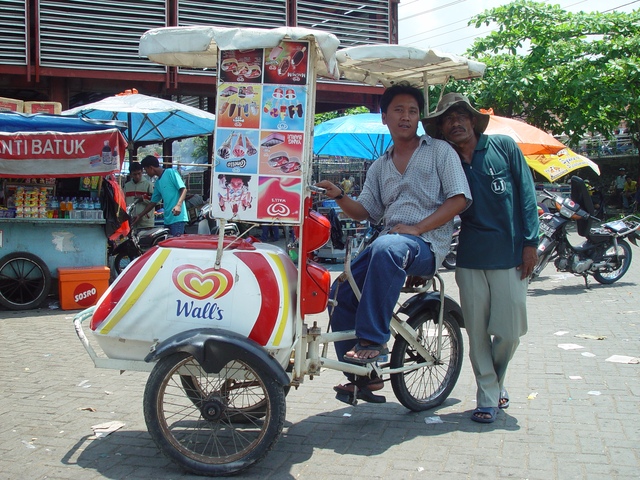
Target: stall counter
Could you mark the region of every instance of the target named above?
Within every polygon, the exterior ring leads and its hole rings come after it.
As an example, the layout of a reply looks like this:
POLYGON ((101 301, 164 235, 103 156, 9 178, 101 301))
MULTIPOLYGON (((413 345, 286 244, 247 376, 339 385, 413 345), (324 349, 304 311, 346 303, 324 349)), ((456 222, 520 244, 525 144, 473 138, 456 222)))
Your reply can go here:
POLYGON ((52 277, 57 277, 57 268, 70 267, 103 266, 108 265, 107 252, 107 243, 104 229, 105 219, 89 220, 69 219, 21 218, 0 218, 0 257, 15 252, 28 252, 40 257, 50 270, 52 277))

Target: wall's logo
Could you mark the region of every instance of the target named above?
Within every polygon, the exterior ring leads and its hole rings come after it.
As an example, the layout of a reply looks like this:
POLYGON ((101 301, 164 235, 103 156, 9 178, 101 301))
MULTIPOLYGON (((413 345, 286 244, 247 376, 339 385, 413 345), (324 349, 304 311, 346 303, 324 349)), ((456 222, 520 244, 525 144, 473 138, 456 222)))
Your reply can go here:
POLYGON ((282 203, 274 203, 269 205, 267 209, 267 215, 274 217, 288 217, 291 213, 290 208, 286 204, 282 203))
POLYGON ((199 300, 210 298, 218 298, 223 296, 229 292, 233 285, 233 277, 231 273, 224 269, 217 269, 212 268, 203 270, 194 265, 183 265, 178 267, 173 271, 172 278, 175 285, 181 292, 190 297, 199 300))

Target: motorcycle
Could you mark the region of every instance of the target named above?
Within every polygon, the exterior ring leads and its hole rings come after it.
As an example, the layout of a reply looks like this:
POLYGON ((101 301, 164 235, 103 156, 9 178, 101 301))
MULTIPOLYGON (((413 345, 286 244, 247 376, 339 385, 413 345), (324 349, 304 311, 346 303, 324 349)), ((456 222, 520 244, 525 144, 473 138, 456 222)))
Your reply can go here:
POLYGON ((571 180, 571 197, 554 196, 550 192, 543 190, 545 196, 554 201, 556 213, 544 213, 540 218, 540 237, 538 249, 538 261, 533 271, 531 279, 538 277, 549 262, 553 261, 558 271, 572 273, 583 278, 588 289, 588 275, 593 276, 600 284, 612 284, 624 276, 631 264, 632 252, 627 239, 637 247, 638 232, 640 226, 640 218, 631 215, 621 219, 605 223, 598 227, 592 228, 593 222, 599 220, 593 215, 594 207, 585 182, 580 177, 574 176, 571 180), (573 246, 569 241, 567 229, 575 221, 578 235, 586 239, 582 244, 573 246))
MULTIPOLYGON (((132 228, 127 235, 126 239, 120 243, 110 242, 109 247, 109 255, 115 257, 113 261, 113 268, 118 276, 134 259, 139 257, 151 248, 169 237, 169 229, 165 227, 154 227, 136 231, 132 228)), ((130 218, 132 212, 138 202, 137 198, 127 208, 127 214, 130 218)))

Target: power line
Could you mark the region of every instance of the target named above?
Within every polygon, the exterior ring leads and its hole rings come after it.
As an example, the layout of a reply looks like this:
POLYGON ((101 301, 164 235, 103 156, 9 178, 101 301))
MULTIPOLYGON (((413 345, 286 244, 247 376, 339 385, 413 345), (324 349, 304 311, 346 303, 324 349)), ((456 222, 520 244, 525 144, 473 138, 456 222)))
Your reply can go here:
POLYGON ((461 3, 462 3, 468 0, 455 0, 455 1, 433 8, 429 9, 407 17, 399 18, 399 22, 400 21, 407 19, 412 19, 425 14, 429 13, 461 3))
MULTIPOLYGON (((468 22, 473 16, 463 19, 454 21, 432 29, 428 32, 417 33, 403 38, 405 40, 424 35, 428 35, 433 32, 444 28, 448 28, 465 21, 468 22)), ((451 30, 444 34, 440 33, 436 35, 432 35, 415 40, 408 43, 410 45, 424 42, 450 33, 459 31, 468 28, 473 28, 468 25, 466 27, 458 28, 451 30)), ((460 3, 466 0, 457 0, 459 1, 449 3, 427 10, 418 13, 418 14, 405 17, 399 20, 405 20, 415 18, 416 16, 442 9, 460 3)), ((477 32, 472 35, 465 37, 456 39, 439 45, 445 45, 467 39, 482 36, 496 29, 490 29, 484 32, 477 32)), ((600 13, 607 13, 640 2, 640 0, 634 0, 632 1, 603 11, 600 13)), ((565 10, 585 2, 588 0, 581 0, 560 8, 566 9, 565 10)), ((405 6, 415 2, 411 2, 400 6, 405 6)))

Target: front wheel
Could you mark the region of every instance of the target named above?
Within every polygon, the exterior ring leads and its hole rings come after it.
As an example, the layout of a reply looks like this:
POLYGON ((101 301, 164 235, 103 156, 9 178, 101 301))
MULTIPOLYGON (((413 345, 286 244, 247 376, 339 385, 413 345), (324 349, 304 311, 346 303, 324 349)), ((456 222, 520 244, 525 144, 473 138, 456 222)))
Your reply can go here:
POLYGON ((402 405, 413 411, 421 411, 433 408, 439 405, 448 397, 455 385, 461 371, 463 359, 463 344, 461 330, 456 320, 449 314, 445 312, 443 320, 440 355, 438 355, 438 312, 434 309, 422 311, 408 319, 408 323, 417 333, 417 340, 431 355, 435 360, 434 364, 425 364, 425 359, 401 336, 396 336, 391 357, 390 368, 397 368, 404 367, 408 365, 415 365, 414 369, 391 375, 391 384, 395 395, 402 405))
POLYGON ((630 266, 632 258, 632 253, 630 245, 626 241, 619 239, 617 248, 612 244, 605 252, 605 257, 609 258, 611 262, 616 262, 617 268, 614 270, 606 272, 595 272, 593 275, 596 281, 602 284, 612 284, 624 276, 628 270, 630 266), (616 259, 616 253, 618 258, 616 259))
POLYGON ((27 252, 14 252, 0 258, 0 304, 11 310, 27 310, 39 307, 49 294, 51 286, 51 275, 49 269, 39 257, 27 252))
POLYGON ((237 359, 230 362, 216 374, 207 373, 192 356, 186 353, 177 353, 160 359, 149 377, 144 394, 144 415, 149 433, 160 450, 183 469, 199 475, 217 476, 233 474, 245 469, 262 459, 273 446, 281 433, 285 417, 285 397, 283 388, 254 361, 247 359, 237 359))

